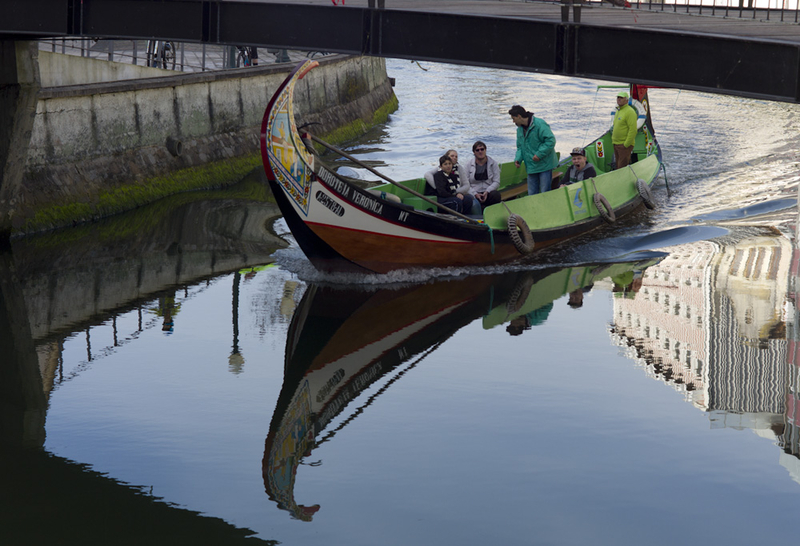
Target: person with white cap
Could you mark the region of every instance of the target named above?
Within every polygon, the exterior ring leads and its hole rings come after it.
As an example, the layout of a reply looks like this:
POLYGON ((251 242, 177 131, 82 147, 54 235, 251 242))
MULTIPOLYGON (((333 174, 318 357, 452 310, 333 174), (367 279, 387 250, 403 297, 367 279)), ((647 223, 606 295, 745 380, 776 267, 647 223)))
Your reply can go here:
POLYGON ((633 107, 628 104, 629 94, 624 91, 620 91, 617 96, 617 112, 615 113, 612 130, 612 142, 614 150, 616 169, 622 168, 630 164, 631 154, 633 150, 637 129, 637 122, 638 116, 633 107))
POLYGON ((592 163, 587 162, 585 149, 581 147, 576 147, 571 151, 572 162, 572 166, 565 172, 563 177, 560 182, 559 187, 570 184, 597 176, 596 170, 592 163))

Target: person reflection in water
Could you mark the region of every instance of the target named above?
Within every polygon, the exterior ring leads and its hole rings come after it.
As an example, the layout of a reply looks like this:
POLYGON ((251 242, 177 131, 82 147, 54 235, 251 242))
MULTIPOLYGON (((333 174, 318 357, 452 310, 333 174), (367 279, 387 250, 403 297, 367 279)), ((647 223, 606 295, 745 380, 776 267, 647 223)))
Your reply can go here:
POLYGON ((583 306, 584 293, 589 292, 592 288, 594 284, 591 284, 581 289, 577 289, 569 293, 568 302, 567 301, 568 306, 574 309, 578 309, 583 306))
POLYGON ((553 307, 553 303, 551 302, 535 310, 528 313, 512 319, 506 329, 507 332, 512 336, 521 335, 525 330, 530 330, 532 326, 543 324, 547 319, 553 307))
POLYGON ((515 336, 520 335, 526 330, 530 330, 530 324, 528 319, 526 315, 522 315, 511 320, 506 330, 511 336, 515 336))
POLYGON ((180 305, 176 305, 174 293, 172 295, 159 297, 158 309, 156 311, 159 316, 163 317, 162 330, 166 335, 170 335, 173 331, 174 327, 174 320, 173 315, 177 313, 180 305))
POLYGON ((568 305, 572 308, 576 309, 582 307, 583 303, 583 291, 579 289, 574 291, 569 294, 568 305))
POLYGON ((642 273, 630 271, 612 278, 614 285, 612 292, 617 297, 623 297, 627 299, 634 299, 636 294, 641 289, 642 283, 642 273))

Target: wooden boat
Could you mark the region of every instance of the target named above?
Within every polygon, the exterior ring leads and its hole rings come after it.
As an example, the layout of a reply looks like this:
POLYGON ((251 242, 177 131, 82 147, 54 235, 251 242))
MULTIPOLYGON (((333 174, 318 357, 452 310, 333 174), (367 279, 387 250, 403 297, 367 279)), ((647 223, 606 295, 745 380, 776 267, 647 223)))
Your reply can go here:
POLYGON ((536 325, 530 318, 548 312, 554 301, 567 294, 586 290, 596 281, 607 278, 628 280, 661 259, 657 258, 646 261, 614 264, 584 265, 558 269, 542 269, 446 280, 397 288, 375 290, 311 284, 307 289, 291 320, 286 341, 284 379, 266 438, 262 469, 265 488, 271 499, 297 519, 311 520, 319 505, 297 503, 294 491, 297 468, 312 451, 357 417, 385 391, 460 329, 480 318, 486 330, 505 324, 515 326, 521 320, 524 325, 516 331, 506 328, 513 335, 536 325), (361 395, 368 390, 371 396, 361 395))
MULTIPOLYGON (((266 109, 261 129, 261 151, 267 177, 282 213, 299 246, 316 268, 325 271, 351 271, 384 273, 399 269, 499 264, 512 261, 615 220, 644 204, 652 206, 651 188, 661 169, 661 154, 650 120, 646 87, 631 86, 632 102, 639 112, 640 125, 632 158, 634 162, 628 168, 612 171, 610 130, 587 146, 587 160, 595 164, 598 177, 537 195, 516 197, 527 192, 525 168, 516 169, 513 163, 501 165, 501 192, 507 201, 486 208, 482 218, 444 213, 431 199, 424 196, 424 178, 365 189, 328 168, 315 152, 312 141, 322 142, 307 133, 299 134, 292 107, 295 83, 318 64, 314 61, 306 61, 299 64, 277 90, 266 109)), ((564 172, 571 161, 567 156, 556 169, 564 172)))

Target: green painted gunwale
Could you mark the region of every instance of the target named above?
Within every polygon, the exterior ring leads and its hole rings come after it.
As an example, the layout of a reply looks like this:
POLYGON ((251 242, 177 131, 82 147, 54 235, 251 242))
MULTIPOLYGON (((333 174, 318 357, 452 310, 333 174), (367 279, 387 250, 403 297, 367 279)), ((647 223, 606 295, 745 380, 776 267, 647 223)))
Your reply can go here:
MULTIPOLYGON (((609 170, 613 149, 610 130, 586 146, 587 160, 595 166, 598 176, 590 180, 577 183, 536 195, 509 199, 500 204, 484 209, 484 223, 494 230, 507 230, 509 211, 519 215, 525 220, 532 232, 555 229, 590 221, 600 215, 594 204, 593 196, 597 192, 601 193, 615 210, 638 198, 637 179, 643 179, 651 189, 661 170, 660 154, 657 143, 644 123, 639 129, 634 147, 633 156, 637 160, 625 169, 609 170), (598 148, 607 151, 598 158, 598 148)), ((501 174, 500 192, 512 192, 515 188, 525 193, 528 176, 524 167, 517 168, 513 162, 500 164, 501 174)), ((434 211, 434 206, 400 187, 390 184, 383 184, 370 189, 400 196, 403 203, 420 210, 434 211)), ((422 194, 426 183, 422 177, 398 183, 422 194)), ((560 161, 555 171, 563 173, 571 164, 571 159, 568 155, 560 161)))
POLYGON ((627 168, 602 174, 592 179, 569 185, 534 196, 526 196, 488 207, 484 211, 484 222, 493 229, 506 229, 509 211, 522 217, 532 231, 557 228, 585 221, 601 215, 594 204, 593 196, 597 191, 606 198, 613 209, 617 209, 639 196, 635 182, 641 177, 650 187, 659 173, 661 165, 656 155, 651 155, 627 168))

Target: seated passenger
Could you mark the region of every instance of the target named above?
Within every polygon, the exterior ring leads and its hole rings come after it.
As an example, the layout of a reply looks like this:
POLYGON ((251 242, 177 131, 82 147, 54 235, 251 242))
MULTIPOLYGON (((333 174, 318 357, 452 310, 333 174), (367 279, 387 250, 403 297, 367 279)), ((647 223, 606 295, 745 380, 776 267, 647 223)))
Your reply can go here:
POLYGON ((566 171, 561 179, 559 186, 560 187, 597 176, 596 170, 592 164, 587 162, 586 157, 585 149, 581 147, 576 147, 571 151, 572 161, 572 166, 566 171))
MULTIPOLYGON (((451 160, 453 164, 453 170, 459 177, 463 184, 468 184, 468 178, 466 174, 466 170, 463 165, 459 163, 458 157, 458 153, 455 149, 450 149, 445 153, 451 160)), ((467 187, 465 192, 469 192, 469 188, 467 187)))
MULTIPOLYGON (((453 165, 453 171, 457 174, 461 184, 457 191, 465 195, 470 193, 470 187, 467 175, 461 174, 466 172, 466 170, 463 166, 458 163, 458 153, 454 150, 450 149, 444 154, 450 158, 453 165)), ((436 195, 435 190, 434 176, 441 168, 435 168, 426 172, 424 176, 429 187, 425 188, 426 195, 436 195)))
POLYGON ((462 193, 462 184, 457 173, 453 169, 453 162, 447 155, 443 155, 439 160, 440 168, 433 176, 435 187, 435 194, 437 197, 437 202, 463 214, 467 214, 471 211, 473 200, 472 196, 468 193, 462 193))
POLYGON ((501 195, 498 189, 500 182, 500 170, 496 161, 487 155, 487 149, 485 144, 481 141, 476 141, 472 147, 474 157, 469 160, 466 167, 467 178, 470 186, 470 191, 473 196, 482 209, 490 205, 500 203, 501 199, 501 195))

